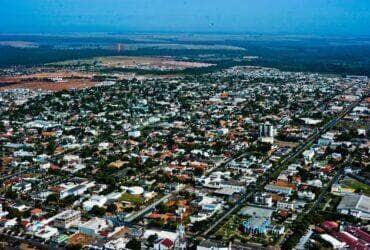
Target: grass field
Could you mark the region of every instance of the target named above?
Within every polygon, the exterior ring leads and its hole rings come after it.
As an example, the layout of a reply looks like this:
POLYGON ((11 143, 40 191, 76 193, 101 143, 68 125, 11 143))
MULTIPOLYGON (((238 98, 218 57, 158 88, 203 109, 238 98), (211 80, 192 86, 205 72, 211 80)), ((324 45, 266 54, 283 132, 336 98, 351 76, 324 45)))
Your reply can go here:
POLYGON ((361 192, 366 195, 370 195, 370 186, 363 183, 352 178, 346 178, 341 182, 341 186, 345 188, 350 188, 354 189, 358 192, 361 192))
POLYGON ((139 196, 133 195, 126 193, 125 193, 121 195, 120 200, 122 202, 129 202, 135 205, 138 205, 143 204, 143 199, 139 196))

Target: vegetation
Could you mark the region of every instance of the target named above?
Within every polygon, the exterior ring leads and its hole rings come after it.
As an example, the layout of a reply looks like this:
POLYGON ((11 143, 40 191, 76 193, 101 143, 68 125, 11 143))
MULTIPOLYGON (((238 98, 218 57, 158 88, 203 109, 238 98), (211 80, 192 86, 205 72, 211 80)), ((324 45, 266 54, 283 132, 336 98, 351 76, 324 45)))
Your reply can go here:
POLYGON ((357 193, 362 193, 366 195, 370 196, 370 186, 363 183, 352 178, 346 178, 341 182, 341 186, 345 188, 350 188, 356 190, 357 193))
POLYGON ((128 202, 133 204, 134 205, 139 205, 143 203, 143 201, 141 197, 139 196, 133 195, 126 193, 125 193, 121 195, 120 200, 120 201, 124 202, 128 202))

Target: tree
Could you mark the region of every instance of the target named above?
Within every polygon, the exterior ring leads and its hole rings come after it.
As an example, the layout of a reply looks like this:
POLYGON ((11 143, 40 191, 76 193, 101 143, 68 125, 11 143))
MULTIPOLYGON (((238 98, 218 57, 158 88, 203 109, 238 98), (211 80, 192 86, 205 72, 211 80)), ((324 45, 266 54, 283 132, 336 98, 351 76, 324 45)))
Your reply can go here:
POLYGON ((51 193, 53 194, 48 195, 46 199, 46 202, 49 203, 53 203, 58 201, 58 199, 59 199, 57 194, 55 193, 51 193))
POLYGON ((69 244, 71 245, 67 245, 66 249, 69 250, 78 250, 82 249, 82 245, 80 244, 69 244))
POLYGON ((117 209, 117 205, 116 207, 115 203, 112 203, 108 205, 107 208, 107 212, 114 213, 115 213, 117 209))
POLYGON ((8 189, 5 194, 5 197, 11 199, 16 199, 18 196, 17 192, 14 191, 10 189, 8 189))
POLYGON ((157 207, 157 208, 159 212, 160 213, 164 214, 169 212, 169 207, 163 203, 160 203, 157 207))
POLYGON ((155 242, 158 238, 158 235, 156 234, 152 234, 154 235, 150 235, 147 240, 148 244, 149 247, 153 247, 155 242))
POLYGON ((94 206, 93 206, 90 212, 90 213, 95 215, 96 216, 101 217, 105 215, 106 211, 105 209, 96 205, 94 206))
POLYGON ((50 141, 48 144, 47 149, 46 147, 46 152, 51 155, 53 155, 57 147, 57 143, 56 145, 55 141, 50 141))
POLYGON ((4 122, 0 122, 0 132, 1 132, 5 131, 5 127, 3 123, 4 122))
POLYGON ((136 250, 140 250, 141 248, 141 242, 136 239, 137 238, 133 238, 126 244, 126 248, 136 250))

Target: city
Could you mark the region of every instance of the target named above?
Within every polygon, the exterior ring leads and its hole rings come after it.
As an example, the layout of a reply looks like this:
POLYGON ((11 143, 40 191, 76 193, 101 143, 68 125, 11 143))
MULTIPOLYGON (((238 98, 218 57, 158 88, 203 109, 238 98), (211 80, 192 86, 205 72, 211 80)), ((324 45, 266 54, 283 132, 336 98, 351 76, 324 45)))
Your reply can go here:
POLYGON ((121 250, 125 249, 172 250, 370 250, 370 70, 370 4, 366 1, 340 1, 312 0, 308 1, 194 0, 177 1, 159 0, 57 0, 49 1, 27 0, 0 0, 4 8, 0 8, 0 250, 121 250))
MULTIPOLYGON (((365 250, 368 245, 368 234, 361 229, 361 220, 369 220, 368 152, 369 84, 367 77, 335 77, 311 73, 285 72, 276 69, 246 66, 237 66, 216 72, 199 75, 160 78, 122 79, 118 76, 108 75, 93 87, 56 91, 11 88, 1 92, 1 117, 2 186, 1 233, 4 237, 36 246, 51 245, 56 248, 67 246, 87 246, 92 249, 114 249, 118 246, 144 246, 165 249, 185 249, 194 245, 203 250, 220 245, 226 248, 231 244, 254 248, 282 244, 288 247, 307 244, 351 246, 355 244, 365 250), (359 238, 355 243, 347 237, 350 233, 359 238)), ((64 80, 60 78, 55 84, 64 80)))

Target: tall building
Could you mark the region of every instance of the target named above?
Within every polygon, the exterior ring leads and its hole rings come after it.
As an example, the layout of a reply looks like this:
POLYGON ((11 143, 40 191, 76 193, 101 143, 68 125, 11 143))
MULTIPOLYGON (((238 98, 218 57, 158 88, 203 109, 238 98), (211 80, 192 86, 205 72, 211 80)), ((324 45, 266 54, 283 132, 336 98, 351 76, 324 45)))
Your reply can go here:
POLYGON ((266 143, 270 143, 273 144, 274 142, 274 137, 276 134, 276 130, 273 125, 272 125, 269 123, 264 123, 259 126, 259 140, 266 143))
POLYGON ((276 132, 275 128, 274 127, 274 126, 269 123, 264 123, 259 126, 259 137, 268 137, 273 138, 275 136, 276 132))
POLYGON ((181 223, 179 224, 178 224, 176 232, 177 234, 177 238, 175 242, 175 246, 174 249, 177 250, 183 250, 187 249, 186 241, 185 234, 186 236, 185 229, 185 228, 183 224, 182 225, 183 216, 183 212, 181 212, 180 216, 181 220, 181 223))

